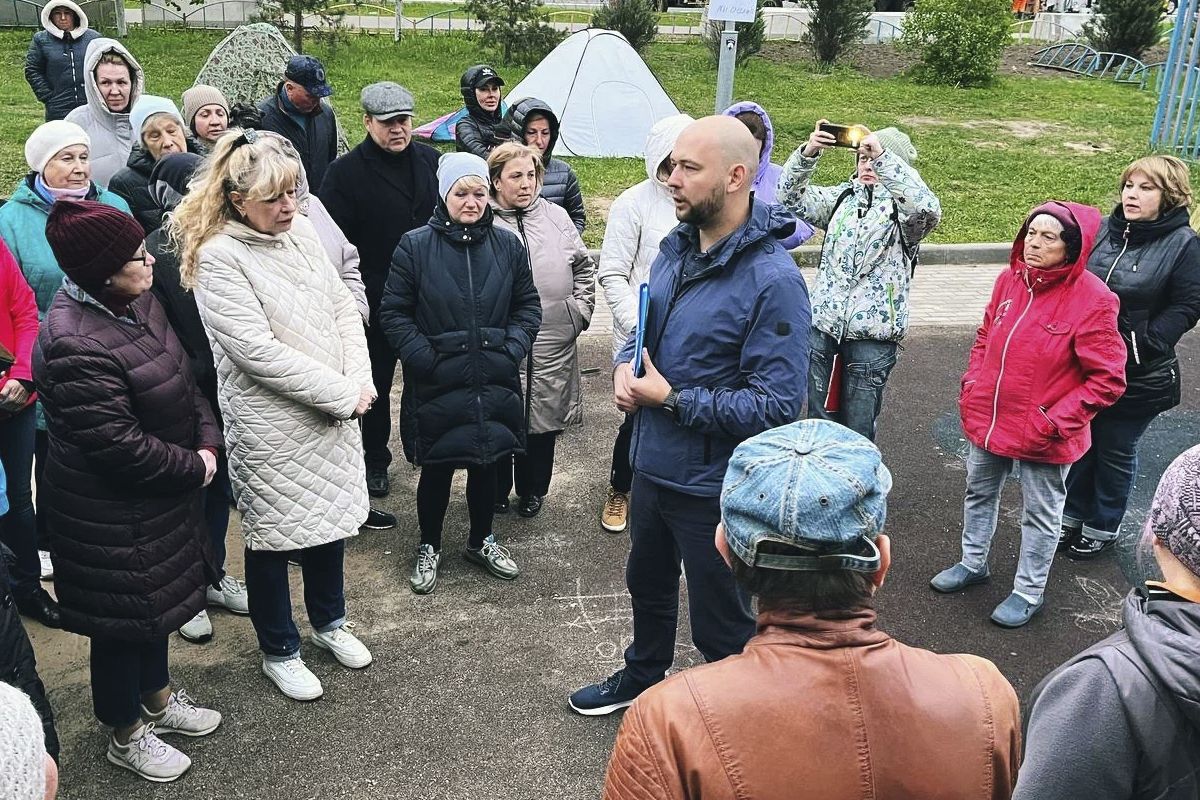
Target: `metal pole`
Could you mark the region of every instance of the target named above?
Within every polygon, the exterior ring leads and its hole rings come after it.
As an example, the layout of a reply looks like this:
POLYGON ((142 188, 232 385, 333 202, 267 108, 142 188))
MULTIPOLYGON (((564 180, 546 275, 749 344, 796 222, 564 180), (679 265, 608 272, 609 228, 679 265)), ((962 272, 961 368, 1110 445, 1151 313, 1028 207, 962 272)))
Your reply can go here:
POLYGON ((735 23, 726 20, 724 29, 721 33, 721 39, 716 92, 716 114, 720 114, 732 104, 734 80, 734 74, 736 63, 738 34, 735 23))
POLYGON ((128 32, 125 11, 125 5, 123 0, 115 0, 114 4, 115 8, 115 20, 118 37, 125 38, 128 32))
POLYGON ((403 0, 395 0, 395 19, 394 42, 399 42, 402 37, 403 9, 403 0))
POLYGON ((1182 34, 1188 24, 1191 13, 1192 0, 1181 0, 1177 10, 1175 26, 1173 30, 1167 59, 1163 69, 1163 75, 1158 104, 1153 122, 1150 140, 1151 147, 1159 146, 1162 139, 1168 136, 1165 127, 1169 125, 1173 110, 1174 95, 1177 89, 1180 61, 1182 57, 1182 49, 1187 43, 1182 34))

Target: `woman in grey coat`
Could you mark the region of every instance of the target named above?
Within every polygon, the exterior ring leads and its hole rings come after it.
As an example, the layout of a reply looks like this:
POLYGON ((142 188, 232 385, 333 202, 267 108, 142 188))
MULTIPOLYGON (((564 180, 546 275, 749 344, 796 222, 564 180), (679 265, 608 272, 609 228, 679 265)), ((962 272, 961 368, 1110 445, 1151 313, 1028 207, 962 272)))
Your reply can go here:
POLYGON ((541 151, 544 173, 540 196, 564 208, 581 236, 586 224, 586 213, 579 182, 571 166, 566 162, 552 156, 559 138, 560 122, 548 104, 536 98, 526 98, 514 104, 505 115, 505 121, 511 127, 514 138, 541 151))
POLYGON ((40 19, 43 29, 35 33, 26 56, 24 75, 38 100, 45 105, 45 121, 63 119, 73 109, 87 103, 84 85, 85 59, 88 44, 100 35, 90 28, 87 16, 80 6, 70 0, 53 0, 41 8, 40 19))

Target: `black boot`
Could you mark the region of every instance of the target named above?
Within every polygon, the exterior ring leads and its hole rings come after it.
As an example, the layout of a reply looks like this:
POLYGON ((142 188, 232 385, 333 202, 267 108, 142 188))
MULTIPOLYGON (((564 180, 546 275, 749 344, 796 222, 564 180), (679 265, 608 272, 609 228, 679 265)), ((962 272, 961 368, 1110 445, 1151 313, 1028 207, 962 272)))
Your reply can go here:
POLYGON ((48 628, 61 628, 61 613, 58 603, 43 589, 39 587, 35 592, 25 598, 17 599, 16 604, 21 614, 36 620, 48 628))

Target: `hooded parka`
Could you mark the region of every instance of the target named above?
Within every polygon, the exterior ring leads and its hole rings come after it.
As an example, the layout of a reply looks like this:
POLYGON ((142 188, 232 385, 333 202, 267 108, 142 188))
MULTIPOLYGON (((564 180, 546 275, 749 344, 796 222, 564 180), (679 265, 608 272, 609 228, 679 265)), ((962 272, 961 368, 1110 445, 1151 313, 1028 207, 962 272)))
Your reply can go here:
POLYGON ((1021 227, 1012 248, 1009 268, 998 277, 971 350, 958 403, 964 432, 972 444, 998 456, 1050 464, 1071 464, 1091 447, 1090 422, 1097 412, 1115 403, 1125 389, 1125 349, 1117 329, 1117 298, 1084 266, 1101 220, 1097 209, 1077 204, 1052 201, 1036 208, 1021 227), (1081 253, 1074 261, 1056 269, 1033 268, 1023 261, 1025 235, 1032 219, 1042 213, 1074 219, 1082 235, 1081 253))
POLYGON ((516 233, 526 248, 541 304, 541 326, 533 346, 532 375, 526 377, 530 392, 529 434, 539 434, 559 431, 583 421, 582 384, 576 340, 589 326, 595 303, 595 283, 596 265, 564 209, 539 196, 525 209, 504 210, 493 204, 496 225, 516 233))
POLYGON ((469 68, 460 79, 460 89, 468 114, 458 121, 455 126, 456 150, 460 152, 470 152, 486 160, 492 149, 502 143, 513 139, 512 128, 503 118, 504 106, 503 102, 494 112, 485 111, 479 104, 475 91, 477 82, 484 71, 492 69, 484 65, 476 65, 469 68))
POLYGON ((40 19, 43 29, 35 33, 26 56, 24 74, 37 99, 45 106, 45 121, 64 119, 70 111, 87 103, 85 88, 85 62, 87 46, 100 35, 89 27, 88 18, 80 6, 70 0, 52 0, 41 8, 40 19), (77 21, 76 27, 68 31, 59 30, 50 19, 51 12, 59 8, 66 8, 74 14, 77 21))
POLYGON ((524 366, 542 320, 539 298, 524 248, 515 234, 494 225, 490 207, 475 224, 453 222, 441 201, 428 225, 405 234, 396 248, 379 315, 383 331, 402 364, 404 379, 399 428, 407 460, 418 466, 429 464, 488 465, 511 453, 525 450, 524 366))
POLYGON ((66 120, 77 124, 86 131, 90 139, 89 159, 91 164, 93 182, 107 187, 114 175, 127 165, 131 151, 138 138, 132 130, 129 111, 144 92, 144 75, 140 64, 124 46, 115 40, 101 37, 93 40, 86 49, 84 84, 87 103, 73 110, 67 115, 66 120), (129 104, 125 112, 118 113, 109 111, 96 81, 95 71, 102 57, 109 52, 119 55, 131 67, 131 86, 129 104))
POLYGON ((586 225, 586 212, 578 180, 571 166, 564 161, 553 157, 553 152, 559 138, 560 126, 559 120, 547 103, 535 98, 526 98, 513 105, 505 115, 506 122, 510 125, 513 136, 517 141, 524 141, 524 130, 530 116, 535 113, 546 118, 550 129, 549 143, 543 154, 544 173, 541 196, 566 210, 578 232, 582 234, 586 225))

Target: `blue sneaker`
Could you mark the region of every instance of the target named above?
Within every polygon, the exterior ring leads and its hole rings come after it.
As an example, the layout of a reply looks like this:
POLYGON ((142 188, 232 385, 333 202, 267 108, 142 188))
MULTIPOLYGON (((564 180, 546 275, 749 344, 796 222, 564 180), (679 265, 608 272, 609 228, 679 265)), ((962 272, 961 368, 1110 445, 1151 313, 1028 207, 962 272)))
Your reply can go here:
POLYGON ((991 616, 991 620, 997 625, 1007 628, 1017 628, 1026 624, 1043 606, 1044 598, 1040 598, 1036 603, 1031 603, 1023 597, 1014 592, 999 605, 995 609, 991 616))
POLYGON ((594 716, 607 715, 630 706, 634 701, 647 687, 634 685, 626 678, 625 670, 621 669, 598 684, 590 685, 580 689, 570 696, 569 703, 572 709, 581 715, 594 716))

